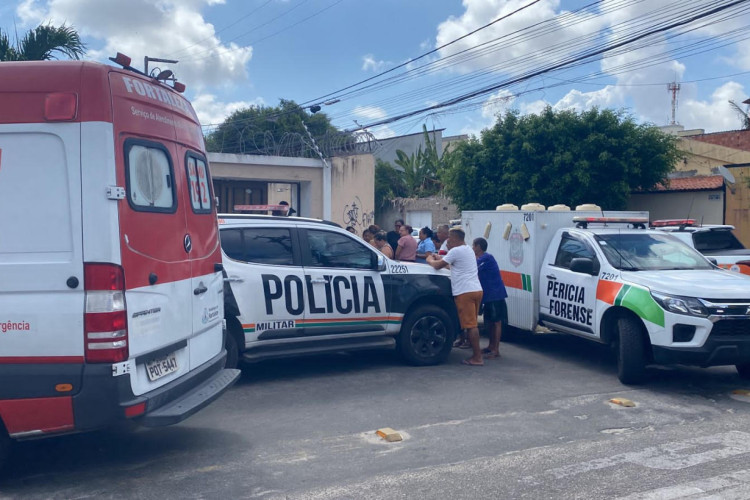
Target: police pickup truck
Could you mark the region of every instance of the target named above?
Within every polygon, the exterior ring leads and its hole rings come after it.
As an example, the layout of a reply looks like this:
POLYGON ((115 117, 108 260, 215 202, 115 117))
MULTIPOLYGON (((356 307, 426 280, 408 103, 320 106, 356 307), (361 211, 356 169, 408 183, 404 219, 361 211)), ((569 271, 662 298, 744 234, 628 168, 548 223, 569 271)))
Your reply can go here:
POLYGON ((750 276, 750 251, 733 235, 734 225, 710 225, 696 224, 695 219, 667 219, 653 221, 650 227, 668 232, 714 261, 719 267, 750 276))
POLYGON ((395 347, 408 363, 416 365, 438 364, 447 358, 459 326, 452 297, 449 272, 435 270, 428 265, 393 261, 359 238, 332 223, 306 218, 232 214, 219 216, 225 278, 225 315, 228 333, 226 342, 229 366, 238 363, 238 358, 248 362, 276 358, 332 352, 395 347))
POLYGON ((740 376, 750 379, 750 277, 717 268, 702 255, 670 234, 645 228, 649 218, 609 217, 594 213, 538 211, 522 212, 477 211, 464 213, 464 227, 469 235, 485 229, 490 249, 498 261, 508 292, 509 326, 532 331, 539 325, 616 347, 618 361, 618 375, 623 384, 640 383, 646 379, 646 364, 685 364, 702 366, 735 365, 740 376), (505 232, 491 232, 491 225, 505 227, 505 232))

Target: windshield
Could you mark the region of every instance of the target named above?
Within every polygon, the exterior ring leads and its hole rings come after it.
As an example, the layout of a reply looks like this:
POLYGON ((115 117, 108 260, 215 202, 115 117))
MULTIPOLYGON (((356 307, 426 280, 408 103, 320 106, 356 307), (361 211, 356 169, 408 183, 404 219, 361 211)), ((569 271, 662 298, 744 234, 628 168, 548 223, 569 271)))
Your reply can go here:
POLYGON ((711 252, 725 250, 741 250, 745 248, 729 230, 712 230, 693 233, 693 240, 696 250, 703 252, 711 252))
POLYGON ((617 233, 601 235, 596 235, 595 238, 610 264, 617 269, 627 271, 666 270, 713 269, 712 265, 699 253, 673 236, 666 234, 657 234, 645 233, 617 233))

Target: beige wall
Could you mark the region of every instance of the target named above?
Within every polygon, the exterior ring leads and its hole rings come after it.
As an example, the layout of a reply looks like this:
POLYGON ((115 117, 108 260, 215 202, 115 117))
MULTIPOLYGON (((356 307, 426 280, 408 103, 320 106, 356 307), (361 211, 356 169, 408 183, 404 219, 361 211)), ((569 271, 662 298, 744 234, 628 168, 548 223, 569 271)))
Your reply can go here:
POLYGON ((735 149, 690 139, 688 136, 679 140, 678 146, 685 154, 685 162, 676 164, 676 170, 689 172, 693 172, 697 175, 711 175, 717 173, 712 169, 730 164, 750 163, 750 152, 735 149))
POLYGON ((374 156, 370 154, 345 156, 330 159, 332 168, 331 177, 332 188, 331 211, 331 220, 345 227, 351 224, 357 230, 357 234, 361 234, 362 229, 374 223, 374 156))
MULTIPOLYGON (((209 153, 209 161, 213 180, 249 180, 269 183, 268 204, 274 204, 284 200, 294 204, 295 188, 292 184, 299 183, 300 199, 299 215, 307 217, 323 218, 323 166, 321 160, 316 159, 213 153, 209 153)), ((374 158, 370 153, 343 157, 335 157, 329 160, 331 167, 331 220, 344 226, 348 220, 348 216, 355 217, 360 234, 363 227, 374 223, 374 158)))
POLYGON ((637 211, 648 211, 650 220, 692 218, 707 224, 724 224, 724 193, 720 190, 714 191, 702 191, 664 192, 637 194, 631 195, 627 209, 637 211))

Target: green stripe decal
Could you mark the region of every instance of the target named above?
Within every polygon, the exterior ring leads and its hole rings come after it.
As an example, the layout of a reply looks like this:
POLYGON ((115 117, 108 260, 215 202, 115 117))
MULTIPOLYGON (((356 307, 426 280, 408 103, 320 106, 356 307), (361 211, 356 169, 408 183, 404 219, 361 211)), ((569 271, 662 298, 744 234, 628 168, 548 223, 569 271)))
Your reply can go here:
POLYGON ((649 291, 641 288, 625 285, 617 297, 616 301, 616 305, 621 305, 631 310, 643 319, 662 327, 665 326, 664 310, 654 301, 649 291))
POLYGON ((527 279, 528 291, 531 292, 532 292, 532 280, 530 275, 525 275, 527 279))
POLYGON ((622 305, 622 301, 624 297, 630 289, 632 287, 629 285, 623 285, 615 298, 614 304, 612 305, 618 306, 622 305))

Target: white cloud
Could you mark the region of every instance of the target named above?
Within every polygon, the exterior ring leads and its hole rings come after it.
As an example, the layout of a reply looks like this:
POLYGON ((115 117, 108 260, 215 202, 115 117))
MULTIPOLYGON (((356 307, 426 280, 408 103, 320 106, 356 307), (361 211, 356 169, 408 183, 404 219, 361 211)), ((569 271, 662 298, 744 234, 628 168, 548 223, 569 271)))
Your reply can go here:
POLYGON ((192 90, 199 90, 208 86, 227 85, 247 80, 248 75, 246 66, 252 56, 252 47, 244 47, 234 43, 224 44, 216 37, 214 26, 206 22, 201 13, 202 8, 224 2, 221 0, 130 0, 127 4, 117 0, 23 0, 16 10, 24 25, 31 26, 48 21, 56 25, 66 24, 74 26, 82 36, 103 42, 102 46, 93 46, 88 50, 87 57, 103 60, 120 52, 130 56, 138 68, 144 56, 176 59, 181 62, 172 66, 162 63, 155 64, 163 69, 169 66, 178 78, 192 90))
POLYGON ((580 112, 594 107, 603 108, 620 108, 623 104, 623 98, 619 88, 608 86, 600 90, 589 92, 584 92, 574 89, 568 92, 564 97, 554 104, 553 108, 557 110, 572 109, 580 112))
POLYGON ((195 97, 192 102, 194 108, 202 125, 216 125, 221 123, 233 112, 253 106, 262 106, 266 103, 260 98, 250 102, 246 101, 238 101, 228 103, 217 101, 216 96, 212 94, 202 94, 195 97))
POLYGON ((373 106, 358 106, 354 108, 353 113, 358 117, 365 118, 371 120, 378 120, 387 117, 386 111, 381 108, 373 106))
POLYGON ((378 139, 384 139, 397 136, 396 134, 391 128, 386 125, 383 125, 367 130, 371 133, 378 139))
POLYGON ((708 100, 697 100, 693 98, 684 99, 680 101, 677 114, 678 121, 688 129, 701 128, 710 132, 740 129, 742 125, 741 121, 736 112, 727 101, 732 100, 739 104, 747 97, 742 85, 735 82, 729 82, 720 86, 713 92, 708 100))
MULTIPOLYGON (((542 0, 542 1, 468 37, 440 50, 440 56, 445 57, 543 22, 548 22, 548 28, 536 36, 526 38, 516 35, 512 41, 504 39, 500 50, 489 51, 493 44, 486 45, 481 56, 470 59, 465 58, 461 64, 453 67, 454 71, 465 72, 493 67, 496 71, 510 74, 520 71, 522 67, 535 66, 564 57, 560 47, 569 53, 577 51, 581 47, 568 42, 580 36, 599 31, 606 25, 606 18, 587 13, 569 14, 564 21, 555 17, 560 13, 558 0, 542 0), (563 21, 566 26, 564 30, 552 31, 551 27, 562 27, 563 21), (552 46, 557 46, 559 50, 553 51, 545 50, 552 46)), ((529 2, 525 0, 462 0, 466 11, 459 17, 452 16, 438 26, 435 46, 441 46, 483 26, 490 21, 511 13, 529 2)))
POLYGON ((372 54, 368 54, 362 57, 363 62, 361 70, 368 71, 379 72, 383 70, 387 66, 392 63, 381 60, 376 60, 372 54))
POLYGON ((470 117, 467 124, 461 129, 461 134, 466 134, 473 135, 478 137, 482 130, 493 126, 496 121, 498 115, 503 113, 510 109, 516 97, 508 90, 502 89, 490 95, 482 104, 481 111, 481 119, 470 117))

